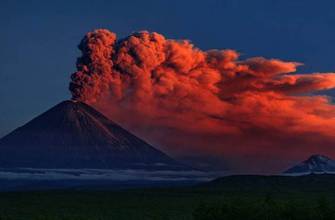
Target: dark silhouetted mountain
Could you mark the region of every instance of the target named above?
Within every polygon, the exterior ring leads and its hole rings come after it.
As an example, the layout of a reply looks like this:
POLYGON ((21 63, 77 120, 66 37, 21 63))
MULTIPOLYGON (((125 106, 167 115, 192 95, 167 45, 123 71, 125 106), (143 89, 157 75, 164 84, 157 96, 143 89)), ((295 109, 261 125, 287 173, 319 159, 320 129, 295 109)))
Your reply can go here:
POLYGON ((310 174, 308 175, 293 176, 281 175, 266 176, 262 175, 238 175, 222 177, 199 185, 200 188, 206 188, 212 191, 217 191, 215 190, 230 192, 235 192, 242 193, 240 192, 265 193, 271 193, 300 192, 334 192, 335 188, 335 175, 327 174, 310 174))
POLYGON ((321 155, 313 155, 306 160, 296 165, 289 169, 284 172, 286 174, 298 174, 296 175, 303 174, 307 174, 316 173, 314 174, 323 173, 335 173, 335 161, 325 156, 321 155))
POLYGON ((64 101, 29 122, 23 126, 18 128, 0 140, 0 167, 5 168, 25 167, 34 168, 83 168, 106 169, 122 168, 131 169, 175 170, 182 169, 189 169, 188 167, 180 164, 168 156, 132 134, 107 118, 89 105, 80 102, 68 101, 64 101))

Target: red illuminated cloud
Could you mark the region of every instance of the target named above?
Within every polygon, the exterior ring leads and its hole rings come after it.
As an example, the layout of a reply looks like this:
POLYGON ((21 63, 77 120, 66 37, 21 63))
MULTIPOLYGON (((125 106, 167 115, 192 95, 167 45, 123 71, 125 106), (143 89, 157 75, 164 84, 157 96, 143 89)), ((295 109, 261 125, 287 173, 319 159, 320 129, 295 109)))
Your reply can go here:
POLYGON ((234 158, 233 170, 243 169, 267 171, 283 169, 287 161, 300 159, 312 153, 324 153, 335 157, 335 109, 327 96, 311 94, 316 91, 335 88, 335 73, 294 74, 300 63, 260 57, 239 60, 239 54, 233 50, 218 50, 202 51, 194 46, 188 41, 170 40, 157 33, 140 32, 135 33, 124 39, 117 40, 115 34, 105 30, 97 30, 87 34, 79 45, 82 55, 77 62, 77 71, 71 77, 70 89, 75 100, 79 100, 94 106, 110 117, 173 155, 180 157, 193 155, 207 157, 221 155, 227 160, 234 158), (265 170, 259 169, 269 162, 265 170), (251 164, 235 161, 247 161, 251 164))

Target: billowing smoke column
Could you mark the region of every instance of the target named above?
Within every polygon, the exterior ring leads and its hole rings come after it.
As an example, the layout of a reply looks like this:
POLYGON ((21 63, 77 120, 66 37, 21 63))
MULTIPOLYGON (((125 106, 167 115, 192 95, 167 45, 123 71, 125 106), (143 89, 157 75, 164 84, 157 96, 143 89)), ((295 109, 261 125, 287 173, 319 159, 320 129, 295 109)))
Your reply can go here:
POLYGON ((222 157, 227 161, 233 161, 232 168, 236 170, 243 169, 262 171, 272 171, 282 169, 291 161, 305 157, 312 153, 324 153, 335 157, 335 108, 327 96, 315 95, 316 91, 331 89, 335 87, 335 73, 296 74, 295 72, 300 63, 256 57, 240 61, 239 53, 233 50, 217 50, 201 51, 186 40, 170 40, 157 33, 141 32, 135 33, 126 38, 117 40, 115 34, 107 30, 101 29, 87 34, 79 45, 82 55, 77 62, 77 72, 72 74, 70 86, 73 99, 85 102, 97 108, 114 120, 176 156, 213 157, 222 157))

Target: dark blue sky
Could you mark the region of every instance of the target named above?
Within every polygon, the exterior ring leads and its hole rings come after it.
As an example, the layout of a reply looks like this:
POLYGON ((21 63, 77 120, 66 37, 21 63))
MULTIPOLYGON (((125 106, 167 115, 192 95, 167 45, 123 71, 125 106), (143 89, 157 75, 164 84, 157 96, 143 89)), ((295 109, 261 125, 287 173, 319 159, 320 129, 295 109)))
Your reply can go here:
POLYGON ((30 1, 26 0, 18 1, 0 0, 0 40, 1 44, 0 55, 0 136, 1 136, 57 103, 70 97, 67 87, 70 75, 75 69, 75 61, 79 53, 77 45, 84 34, 89 31, 98 28, 108 28, 122 37, 139 30, 155 31, 164 34, 167 38, 189 39, 200 49, 222 48, 231 48, 240 51, 245 57, 258 56, 303 62, 305 66, 300 68, 301 72, 326 72, 335 71, 334 55, 335 47, 335 2, 331 1, 300 0, 256 1, 247 0, 197 1, 157 1, 30 1))

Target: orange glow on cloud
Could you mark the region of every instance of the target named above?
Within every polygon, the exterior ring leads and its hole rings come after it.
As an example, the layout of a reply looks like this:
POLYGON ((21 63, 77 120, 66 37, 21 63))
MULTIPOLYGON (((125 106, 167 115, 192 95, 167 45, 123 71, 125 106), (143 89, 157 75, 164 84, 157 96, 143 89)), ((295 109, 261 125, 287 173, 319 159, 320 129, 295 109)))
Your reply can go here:
POLYGON ((288 62, 276 59, 267 59, 260 57, 239 60, 239 53, 233 50, 218 50, 202 51, 194 46, 188 41, 170 40, 159 34, 144 32, 135 33, 124 39, 117 40, 115 34, 103 29, 88 33, 78 47, 83 52, 77 63, 77 72, 73 73, 70 88, 74 99, 93 105, 111 118, 168 152, 178 157, 190 156, 202 157, 221 156, 227 160, 234 157, 234 161, 249 161, 232 164, 233 169, 245 169, 258 170, 265 165, 270 165, 264 171, 284 169, 287 161, 300 160, 312 153, 324 153, 335 157, 335 107, 326 96, 312 94, 313 92, 335 88, 335 73, 296 74, 297 67, 303 64, 296 62, 288 62))

